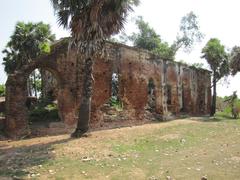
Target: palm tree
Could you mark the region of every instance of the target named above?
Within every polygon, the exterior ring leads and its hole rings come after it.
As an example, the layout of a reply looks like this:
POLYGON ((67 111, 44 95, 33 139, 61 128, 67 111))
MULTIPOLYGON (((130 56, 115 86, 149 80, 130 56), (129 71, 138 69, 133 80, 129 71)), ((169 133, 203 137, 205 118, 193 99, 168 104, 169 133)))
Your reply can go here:
MULTIPOLYGON (((17 22, 14 33, 10 38, 10 40, 7 44, 5 49, 1 52, 4 54, 3 61, 4 69, 7 74, 11 74, 20 69, 25 65, 34 60, 38 56, 44 53, 49 52, 50 47, 50 43, 55 40, 55 35, 51 31, 50 25, 46 24, 42 22, 36 23, 31 23, 17 22)), ((37 95, 36 82, 36 74, 34 70, 30 76, 33 80, 33 82, 28 78, 28 87, 29 95, 31 96, 32 87, 35 92, 35 95, 37 95)))
POLYGON ((123 27, 127 16, 129 11, 131 11, 133 6, 139 4, 139 0, 51 0, 54 10, 58 17, 59 26, 61 25, 65 28, 71 30, 72 39, 70 43, 71 47, 77 47, 81 55, 83 55, 85 60, 84 64, 84 74, 82 94, 82 100, 80 104, 79 118, 77 127, 75 131, 72 135, 72 137, 80 137, 89 130, 89 124, 91 108, 92 85, 93 81, 92 74, 94 60, 96 56, 103 53, 105 40, 111 36, 119 32, 123 27))

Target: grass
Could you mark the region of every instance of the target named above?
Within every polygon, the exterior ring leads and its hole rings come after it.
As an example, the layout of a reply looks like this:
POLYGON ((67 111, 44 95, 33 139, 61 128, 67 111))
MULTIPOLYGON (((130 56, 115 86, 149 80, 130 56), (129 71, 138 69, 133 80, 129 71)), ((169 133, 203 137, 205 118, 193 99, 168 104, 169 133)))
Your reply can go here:
POLYGON ((70 139, 68 135, 39 138, 13 142, 0 141, 0 177, 11 177, 16 176, 22 178, 45 179, 54 179, 58 180, 71 179, 155 179, 165 179, 169 177, 176 179, 201 179, 201 177, 206 176, 210 179, 239 179, 240 175, 240 145, 239 141, 240 133, 240 120, 235 120, 217 115, 217 117, 210 119, 178 120, 165 123, 161 123, 149 124, 142 126, 95 132, 90 136, 86 138, 76 139, 70 139))

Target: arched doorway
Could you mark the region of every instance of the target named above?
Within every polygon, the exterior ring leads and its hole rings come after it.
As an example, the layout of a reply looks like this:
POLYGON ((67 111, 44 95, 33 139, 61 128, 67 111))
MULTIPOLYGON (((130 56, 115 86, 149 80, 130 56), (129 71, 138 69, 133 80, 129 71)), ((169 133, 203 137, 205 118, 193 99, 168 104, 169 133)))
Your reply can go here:
POLYGON ((63 83, 60 74, 56 68, 57 68, 56 62, 49 59, 49 58, 45 57, 32 62, 27 65, 22 67, 22 69, 8 76, 8 79, 6 83, 6 111, 5 132, 9 137, 16 138, 27 136, 30 134, 29 121, 29 106, 29 101, 28 97, 29 93, 28 85, 29 75, 36 69, 44 69, 52 73, 56 79, 58 83, 58 87, 61 88, 63 83))
POLYGON ((156 87, 153 79, 151 77, 148 82, 148 100, 147 107, 146 109, 152 113, 155 113, 156 111, 156 87))
POLYGON ((27 80, 27 90, 28 92, 26 104, 28 111, 28 121, 33 135, 36 135, 45 134, 40 130, 53 125, 50 124, 56 123, 60 121, 60 118, 58 104, 58 88, 59 90, 58 84, 59 84, 54 74, 47 70, 43 69, 36 69, 32 72, 31 72, 27 80))

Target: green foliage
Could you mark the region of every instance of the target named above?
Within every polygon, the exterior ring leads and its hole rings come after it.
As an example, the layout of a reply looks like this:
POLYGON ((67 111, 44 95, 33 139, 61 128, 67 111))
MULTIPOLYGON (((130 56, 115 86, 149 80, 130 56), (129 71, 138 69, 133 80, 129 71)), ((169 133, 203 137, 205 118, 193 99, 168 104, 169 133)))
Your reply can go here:
POLYGON ((115 34, 119 33, 123 29, 126 18, 130 11, 132 11, 134 6, 136 6, 139 4, 139 0, 115 0, 107 1, 77 0, 73 1, 59 0, 51 0, 54 9, 57 16, 59 25, 60 25, 67 29, 70 29, 72 36, 72 41, 78 46, 79 50, 87 56, 90 57, 102 51, 105 40, 115 34))
POLYGON ((228 55, 225 50, 225 47, 221 44, 220 40, 216 39, 217 38, 213 38, 211 39, 210 39, 202 50, 203 55, 202 58, 205 58, 213 71, 213 76, 215 76, 214 79, 215 77, 217 81, 221 79, 223 77, 229 74, 229 68, 228 55))
MULTIPOLYGON (((50 52, 50 43, 55 40, 55 35, 51 34, 50 25, 41 22, 37 23, 30 23, 18 22, 16 25, 15 30, 13 34, 10 38, 10 40, 7 44, 5 49, 2 51, 5 56, 3 59, 3 64, 5 68, 5 72, 8 74, 14 73, 14 71, 19 70, 22 66, 27 64, 34 60, 37 57, 42 54, 50 52)), ((30 74, 30 78, 28 84, 29 95, 32 96, 33 89, 36 97, 38 92, 42 89, 41 86, 41 76, 35 70, 30 74)))
POLYGON ((111 106, 118 110, 122 110, 123 108, 123 104, 119 99, 112 97, 110 99, 110 103, 109 101, 110 105, 111 106))
POLYGON ((228 118, 233 118, 232 115, 232 108, 233 106, 236 107, 240 108, 240 99, 238 98, 233 101, 235 102, 231 102, 232 96, 225 96, 224 98, 220 97, 217 97, 217 107, 218 113, 217 111, 216 116, 218 116, 228 118), (233 105, 231 104, 234 103, 233 105))
POLYGON ((240 71, 240 47, 235 46, 234 48, 233 46, 233 48, 230 55, 230 66, 232 74, 234 75, 238 72, 240 71))
POLYGON ((0 97, 3 96, 5 96, 5 94, 6 88, 5 90, 5 85, 0 85, 0 97))
POLYGON ((8 74, 12 73, 16 70, 20 68, 30 62, 35 58, 41 54, 46 53, 50 51, 50 48, 49 43, 53 41, 55 39, 55 35, 52 34, 50 29, 50 25, 42 23, 43 22, 35 23, 30 23, 18 22, 16 25, 15 30, 13 34, 10 38, 10 40, 7 44, 5 49, 3 50, 3 54, 5 54, 5 57, 3 59, 3 64, 5 67, 5 72, 8 74))
POLYGON ((129 38, 133 43, 135 47, 142 48, 150 51, 156 54, 165 59, 169 59, 172 60, 174 59, 174 55, 172 51, 172 50, 167 42, 163 42, 161 39, 160 35, 157 34, 153 28, 151 28, 149 24, 143 20, 143 19, 141 16, 137 18, 136 22, 137 28, 138 26, 139 33, 133 33, 129 38))
POLYGON ((185 51, 189 52, 190 51, 192 50, 193 46, 196 42, 201 42, 204 36, 200 31, 200 27, 199 25, 198 18, 191 10, 191 12, 185 15, 182 19, 180 25, 180 31, 176 39, 176 40, 171 47, 172 47, 172 50, 176 53, 179 49, 183 47, 185 51))
POLYGON ((188 53, 192 49, 194 44, 201 41, 204 35, 200 32, 200 28, 198 20, 196 15, 192 12, 191 12, 182 18, 180 26, 180 31, 175 41, 172 45, 170 45, 166 42, 164 42, 161 38, 150 25, 146 22, 145 22, 141 16, 137 18, 136 23, 137 26, 139 31, 138 33, 134 33, 130 36, 125 35, 121 36, 120 37, 123 43, 129 40, 133 42, 134 46, 148 50, 160 56, 161 58, 170 60, 174 60, 174 58, 178 50, 183 47, 188 53))
POLYGON ((46 42, 45 42, 39 45, 40 52, 41 51, 43 53, 50 53, 51 49, 50 44, 46 42))
POLYGON ((194 63, 192 64, 191 65, 191 66, 197 68, 198 69, 199 68, 203 68, 204 64, 202 63, 194 63))
POLYGON ((58 121, 60 119, 58 113, 58 109, 56 104, 49 104, 45 106, 41 105, 43 104, 38 104, 34 109, 30 111, 29 116, 30 122, 39 121, 52 121, 50 120, 58 121))
POLYGON ((212 76, 213 93, 212 100, 211 115, 214 115, 216 111, 216 106, 217 86, 217 82, 222 78, 225 76, 229 75, 230 70, 229 69, 229 57, 225 50, 225 47, 221 44, 220 40, 216 39, 217 38, 214 38, 210 39, 202 50, 203 55, 202 58, 205 58, 209 65, 212 71, 213 71, 212 76))

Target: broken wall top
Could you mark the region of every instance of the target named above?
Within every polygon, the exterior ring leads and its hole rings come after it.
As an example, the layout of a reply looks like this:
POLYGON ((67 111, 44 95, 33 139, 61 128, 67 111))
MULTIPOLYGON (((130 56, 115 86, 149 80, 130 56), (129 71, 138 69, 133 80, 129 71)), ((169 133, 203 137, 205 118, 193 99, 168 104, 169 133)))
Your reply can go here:
MULTIPOLYGON (((194 67, 195 66, 188 65, 184 63, 170 60, 168 59, 164 59, 157 55, 147 50, 135 47, 134 47, 119 43, 107 41, 106 44, 106 48, 107 52, 106 54, 107 58, 111 59, 110 55, 111 56, 116 56, 117 51, 120 49, 124 50, 128 50, 130 52, 124 51, 127 53, 126 56, 129 56, 128 59, 132 59, 130 58, 133 57, 137 54, 138 54, 139 58, 135 60, 145 61, 148 61, 158 63, 164 61, 168 64, 177 65, 187 69, 191 69, 205 74, 205 73, 211 75, 212 72, 206 69, 194 67), (135 55, 131 54, 134 53, 135 55)), ((54 42, 51 47, 51 54, 62 53, 67 53, 69 46, 70 37, 66 37, 54 42)))

